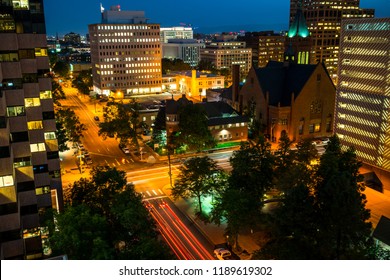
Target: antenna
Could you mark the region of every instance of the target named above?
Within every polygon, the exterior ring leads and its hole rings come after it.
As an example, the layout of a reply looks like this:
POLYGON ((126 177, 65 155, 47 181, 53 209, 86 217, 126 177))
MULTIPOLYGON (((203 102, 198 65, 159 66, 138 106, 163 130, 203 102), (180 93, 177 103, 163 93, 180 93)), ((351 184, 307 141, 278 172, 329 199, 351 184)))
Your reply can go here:
POLYGON ((102 3, 100 3, 100 7, 101 13, 103 13, 105 9, 104 8, 102 5, 102 3))

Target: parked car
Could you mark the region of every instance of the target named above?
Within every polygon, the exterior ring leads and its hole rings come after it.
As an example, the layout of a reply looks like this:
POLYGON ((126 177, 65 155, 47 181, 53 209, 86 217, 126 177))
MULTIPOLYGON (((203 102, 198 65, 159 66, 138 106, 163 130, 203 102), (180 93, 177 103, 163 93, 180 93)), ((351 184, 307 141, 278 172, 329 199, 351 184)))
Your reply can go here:
POLYGON ((231 259, 231 257, 232 255, 230 251, 224 248, 218 248, 214 250, 214 255, 215 255, 217 259, 222 260, 226 260, 231 259))
POLYGON ((130 150, 126 147, 120 147, 122 151, 126 154, 130 154, 130 150))
POLYGON ((89 165, 93 163, 91 158, 89 157, 91 156, 86 156, 84 157, 85 163, 89 165))
POLYGON ((98 116, 94 116, 94 120, 96 121, 100 121, 99 117, 98 116))

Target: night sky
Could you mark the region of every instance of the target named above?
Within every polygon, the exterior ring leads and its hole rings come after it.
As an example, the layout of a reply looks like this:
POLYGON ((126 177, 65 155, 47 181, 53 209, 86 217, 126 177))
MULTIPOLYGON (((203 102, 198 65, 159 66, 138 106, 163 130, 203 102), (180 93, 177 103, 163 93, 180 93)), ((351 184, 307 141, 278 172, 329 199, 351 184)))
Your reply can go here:
MULTIPOLYGON (((64 1, 51 0, 44 0, 47 31, 47 35, 55 35, 57 31, 60 36, 70 32, 75 32, 83 35, 87 32, 88 24, 100 23, 100 2, 107 10, 113 5, 120 5, 122 10, 143 10, 150 23, 159 23, 162 27, 177 26, 181 23, 190 24, 195 28, 195 32, 208 33, 226 31, 237 31, 286 30, 288 26, 290 0, 248 0, 242 1, 234 0, 202 0, 190 1, 168 0, 71 0, 64 1)), ((390 0, 360 0, 360 8, 376 8, 375 17, 390 17, 390 0)))

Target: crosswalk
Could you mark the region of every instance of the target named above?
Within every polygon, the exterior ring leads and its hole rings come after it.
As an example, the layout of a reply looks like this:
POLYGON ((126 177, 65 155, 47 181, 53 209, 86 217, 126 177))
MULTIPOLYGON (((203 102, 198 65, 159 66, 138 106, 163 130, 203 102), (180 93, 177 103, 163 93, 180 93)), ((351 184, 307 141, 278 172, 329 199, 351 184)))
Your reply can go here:
POLYGON ((139 192, 142 196, 142 200, 146 201, 149 200, 162 198, 168 196, 159 188, 157 189, 147 190, 139 192))
POLYGON ((123 165, 130 164, 128 163, 132 163, 135 161, 131 159, 123 158, 122 160, 118 161, 119 160, 115 158, 115 161, 110 162, 105 159, 106 160, 104 160, 107 166, 113 167, 117 167, 123 165))

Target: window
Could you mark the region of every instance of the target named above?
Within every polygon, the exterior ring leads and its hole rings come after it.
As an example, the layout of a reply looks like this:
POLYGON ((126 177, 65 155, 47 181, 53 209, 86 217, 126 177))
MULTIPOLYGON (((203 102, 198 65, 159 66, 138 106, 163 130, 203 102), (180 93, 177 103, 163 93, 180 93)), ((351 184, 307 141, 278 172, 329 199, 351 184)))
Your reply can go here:
POLYGON ((44 173, 48 172, 48 165, 46 164, 42 164, 44 165, 35 165, 33 166, 33 170, 34 174, 37 174, 44 173))
POLYGON ((7 126, 7 122, 5 116, 0 116, 0 128, 6 128, 7 126))
POLYGON ((19 158, 15 158, 14 161, 14 167, 16 168, 28 166, 31 166, 31 157, 23 157, 19 158))
POLYGON ((318 123, 314 125, 314 132, 320 132, 321 128, 321 124, 319 123, 318 123))
POLYGON ((13 186, 14 184, 13 176, 11 175, 6 175, 4 176, 0 176, 0 187, 13 186))
POLYGON ((31 122, 27 122, 28 130, 32 130, 43 129, 43 126, 42 121, 29 121, 31 122))
POLYGON ((151 120, 154 121, 156 117, 157 116, 151 116, 151 120))
POLYGON ((61 173, 60 170, 53 170, 55 171, 50 171, 49 174, 50 177, 53 178, 60 178, 61 173))
POLYGON ((299 135, 303 135, 303 125, 299 125, 298 132, 299 130, 299 135))
POLYGON ((47 56, 47 49, 43 48, 35 48, 35 55, 36 57, 43 56, 47 56))
POLYGON ((29 7, 29 1, 27 0, 13 0, 12 3, 13 3, 13 7, 16 9, 27 9, 28 11, 29 7))
POLYGON ((21 49, 23 50, 19 50, 19 58, 22 59, 34 59, 35 57, 34 50, 32 49, 21 49))
POLYGON ((41 105, 40 100, 39 98, 25 98, 25 107, 34 107, 39 106, 41 105))
POLYGON ((58 151, 50 151, 52 152, 47 152, 47 158, 48 160, 53 159, 57 159, 59 158, 59 154, 58 151))
POLYGON ((40 99, 51 99, 52 97, 52 92, 49 90, 45 90, 47 91, 40 91, 40 99))
POLYGON ((19 183, 18 181, 17 186, 17 192, 20 192, 31 191, 35 189, 35 185, 34 181, 27 181, 25 182, 21 182, 19 183))
POLYGON ((309 127, 309 133, 314 133, 314 124, 310 124, 309 127))
POLYGON ((30 144, 30 149, 32 153, 35 152, 39 152, 46 151, 45 146, 45 144, 43 143, 38 143, 34 144, 30 144))
POLYGON ((0 158, 6 158, 10 157, 10 151, 9 146, 3 146, 1 147, 0 148, 0 158))
POLYGON ((36 195, 38 195, 47 194, 51 192, 50 187, 51 186, 44 186, 42 187, 38 187, 35 189, 36 195))
POLYGON ((45 140, 52 140, 56 139, 56 135, 55 132, 45 132, 44 135, 45 140))
POLYGON ((15 106, 13 107, 7 107, 7 116, 11 117, 16 116, 24 116, 25 114, 25 107, 23 106, 15 106))
POLYGON ((42 114, 43 120, 55 119, 55 116, 54 111, 49 111, 47 112, 43 112, 42 114))
POLYGON ((331 122, 329 119, 326 124, 326 132, 331 132, 332 130, 331 122))
POLYGON ((12 143, 19 142, 24 142, 29 141, 29 138, 27 130, 26 132, 15 132, 10 134, 10 139, 12 143))

